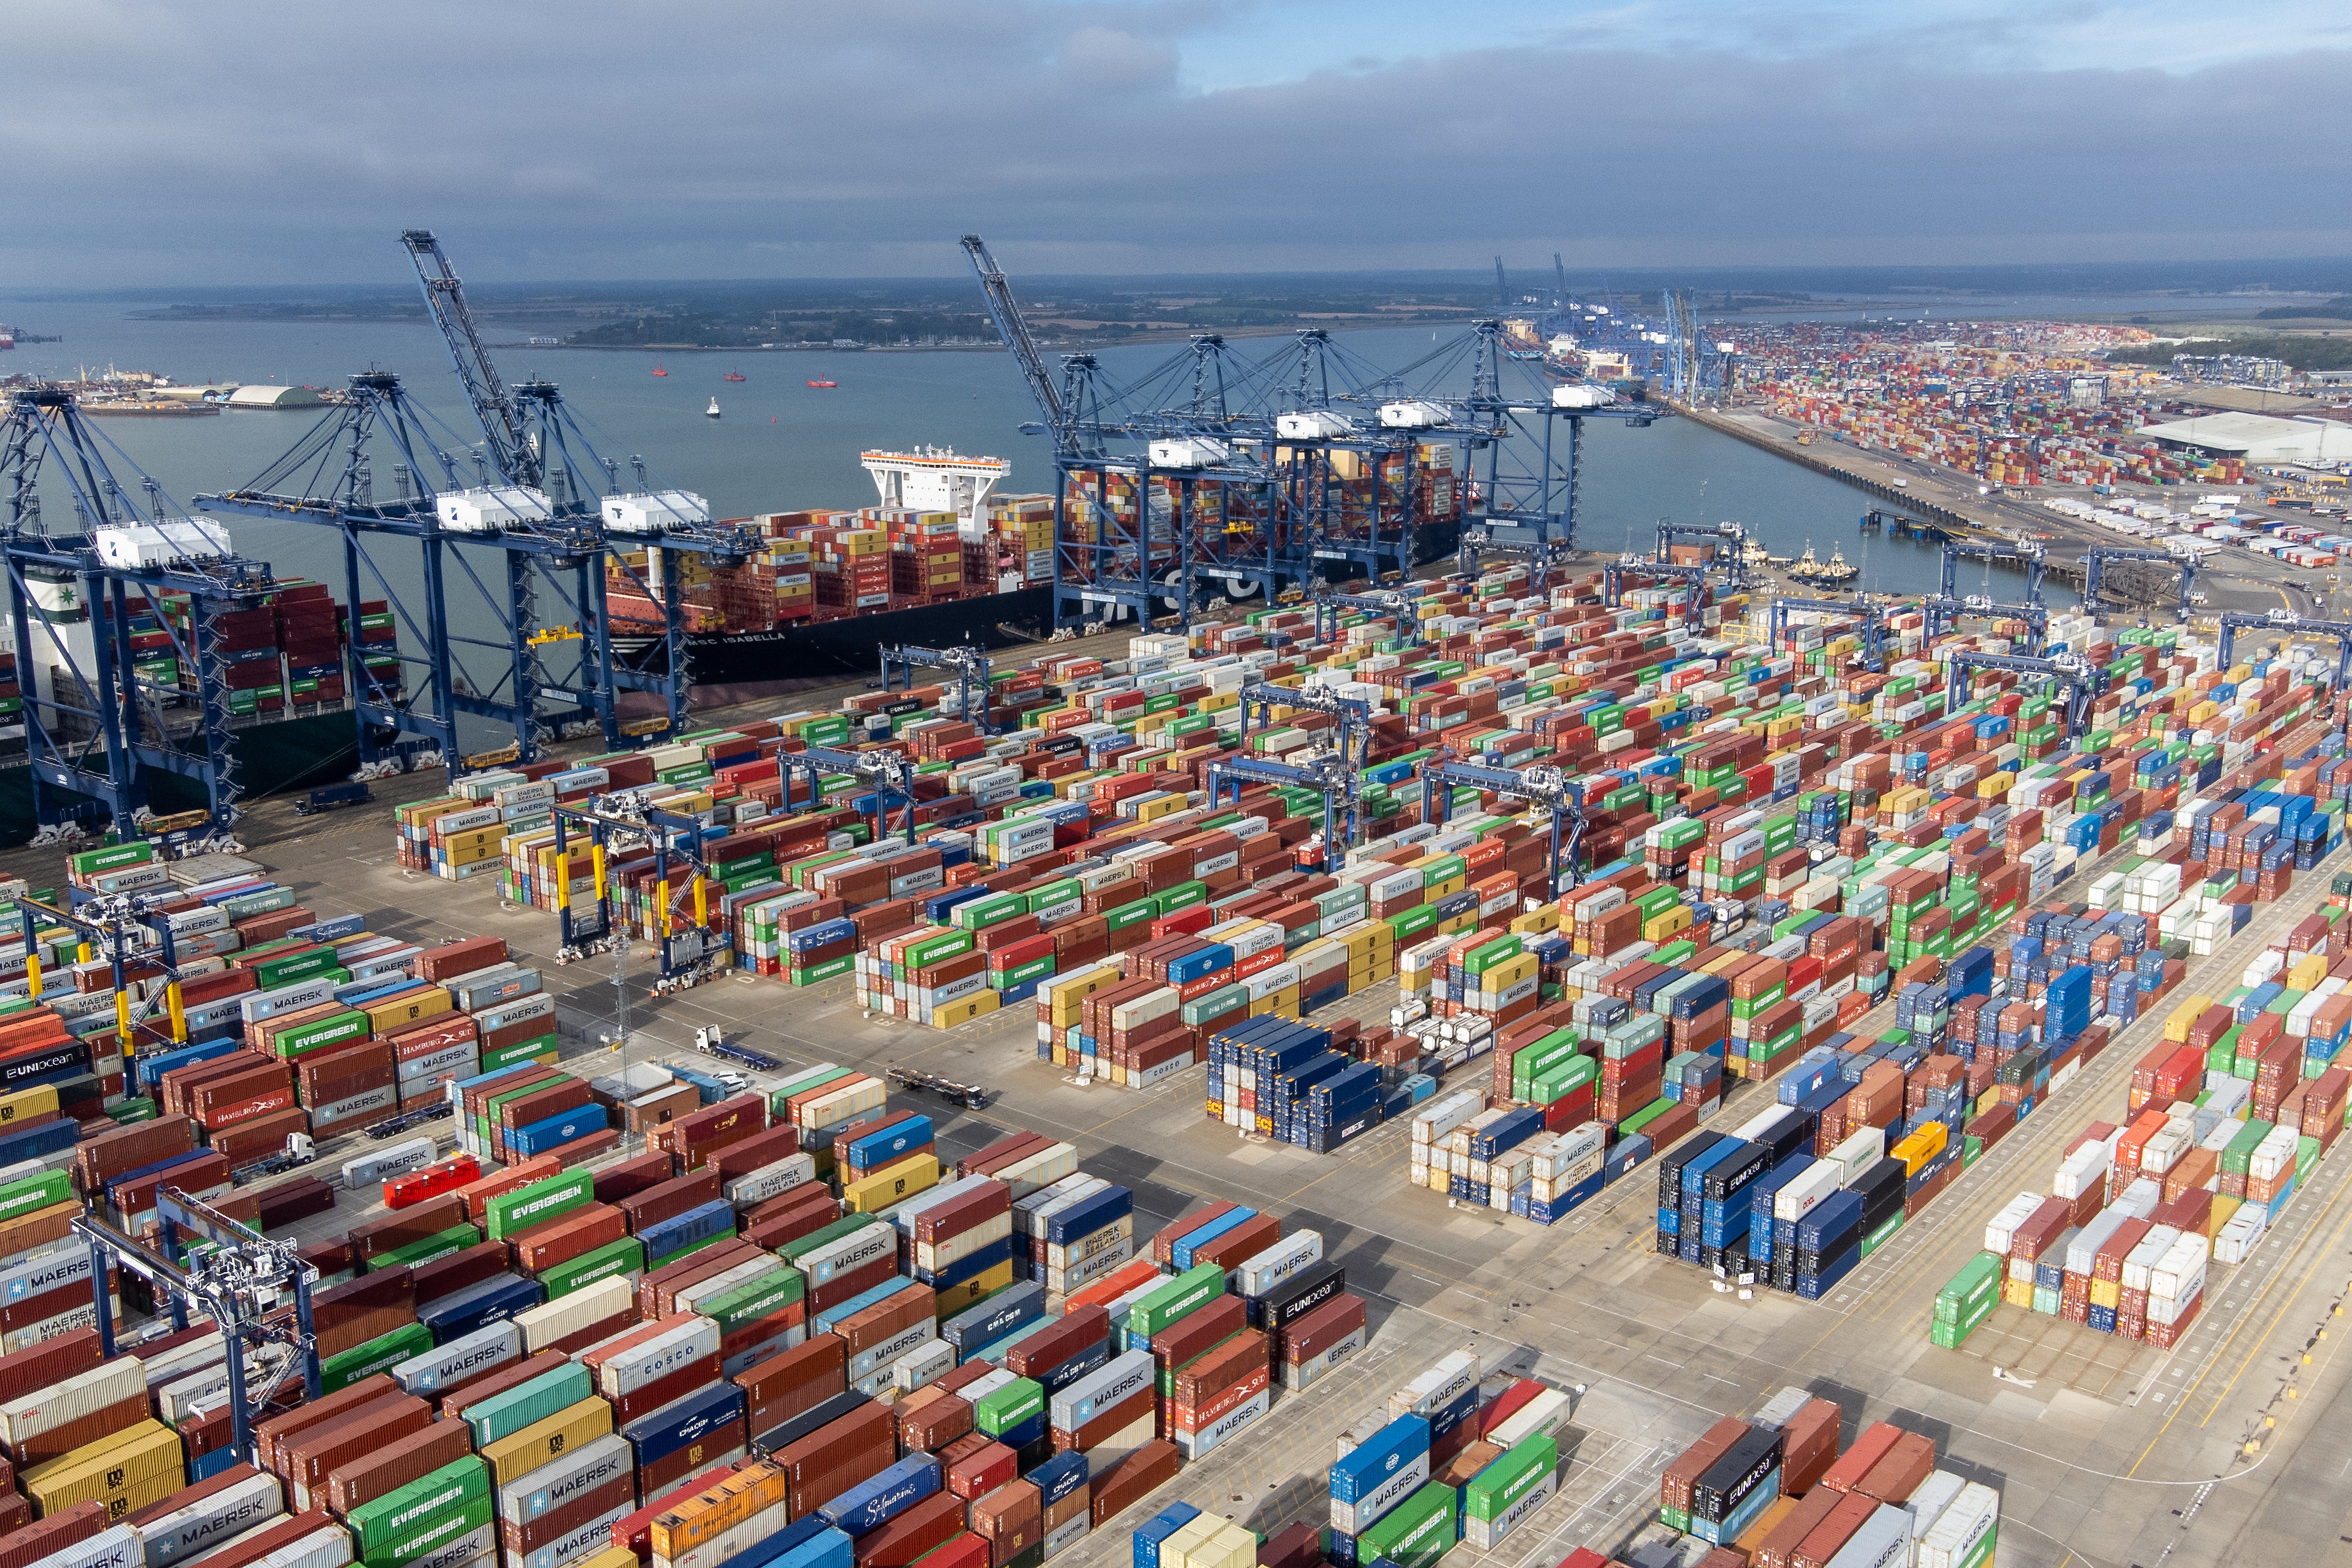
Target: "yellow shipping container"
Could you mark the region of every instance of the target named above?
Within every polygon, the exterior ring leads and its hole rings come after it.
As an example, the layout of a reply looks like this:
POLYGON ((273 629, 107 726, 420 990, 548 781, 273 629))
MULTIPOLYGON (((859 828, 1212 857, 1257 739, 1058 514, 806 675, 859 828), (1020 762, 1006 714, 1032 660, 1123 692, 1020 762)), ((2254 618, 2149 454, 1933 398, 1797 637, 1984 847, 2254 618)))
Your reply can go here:
POLYGON ((770 1461, 761 1459, 656 1517, 650 1530, 655 1556, 671 1561, 787 1500, 788 1471, 770 1461))
POLYGON ((933 1009, 933 1026, 940 1028, 950 1028, 996 1010, 1000 1005, 1000 994, 992 990, 985 990, 933 1009))
POLYGON ((2162 1039, 2176 1044, 2185 1043, 2189 1030, 2200 1016, 2212 1005, 2211 999, 2203 995, 2190 995, 2168 1015, 2162 1031, 2162 1039))
POLYGON ((180 1435, 158 1421, 145 1420, 22 1472, 19 1479, 37 1515, 46 1520, 81 1502, 95 1501, 105 1507, 110 1522, 171 1496, 185 1485, 184 1455, 180 1435))
POLYGON ((613 1431, 613 1406, 602 1398, 592 1396, 480 1448, 480 1456, 491 1468, 494 1489, 613 1431))
POLYGON ((873 1213, 929 1189, 936 1183, 941 1167, 934 1155, 919 1154, 898 1162, 866 1177, 845 1184, 843 1189, 844 1208, 852 1213, 873 1213))

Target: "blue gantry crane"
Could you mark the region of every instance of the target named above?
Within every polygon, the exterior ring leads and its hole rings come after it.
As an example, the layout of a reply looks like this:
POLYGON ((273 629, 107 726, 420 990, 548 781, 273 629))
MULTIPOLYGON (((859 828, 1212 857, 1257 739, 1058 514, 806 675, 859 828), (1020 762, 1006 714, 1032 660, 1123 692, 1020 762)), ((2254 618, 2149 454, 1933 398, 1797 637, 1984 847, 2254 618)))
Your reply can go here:
POLYGON ((1548 865, 1552 897, 1580 883, 1583 870, 1578 863, 1587 822, 1582 785, 1558 768, 1538 764, 1518 769, 1505 769, 1446 760, 1442 757, 1423 762, 1417 770, 1423 787, 1422 822, 1441 825, 1451 817, 1453 790, 1465 786, 1547 811, 1549 818, 1548 865))
POLYGON ((783 789, 782 808, 785 813, 817 803, 822 797, 822 780, 828 776, 849 776, 866 786, 875 804, 874 815, 883 837, 898 832, 910 846, 916 841, 913 817, 915 767, 903 752, 887 749, 856 752, 810 746, 799 751, 777 753, 783 789), (795 783, 806 784, 807 799, 795 802, 795 783), (889 816, 894 810, 901 815, 898 827, 889 827, 889 816))
POLYGON ((1920 600, 1929 638, 1944 636, 1964 616, 2012 618, 2025 621, 2031 627, 2026 652, 2030 656, 2039 656, 2047 638, 2048 611, 2039 601, 2021 605, 2001 603, 1985 595, 1948 596, 1930 594, 1920 600))
POLYGON ((656 993, 678 990, 709 977, 717 953, 707 934, 711 869, 704 851, 704 825, 693 817, 651 806, 642 791, 621 791, 581 805, 558 805, 551 808, 557 873, 555 898, 560 936, 559 964, 619 947, 628 935, 618 927, 613 907, 610 860, 616 852, 650 849, 656 857, 654 935, 656 945, 656 993), (584 923, 573 909, 569 855, 574 832, 584 831, 590 841, 593 916, 584 923), (677 930, 672 872, 682 867, 689 875, 694 923, 685 932, 677 930))
POLYGON ((1399 640, 1416 645, 1422 641, 1422 626, 1419 613, 1419 596, 1399 588, 1370 588, 1361 592, 1318 594, 1313 601, 1318 642, 1328 642, 1337 636, 1342 616, 1351 611, 1395 620, 1399 640))
POLYGON ((1295 761, 1245 756, 1224 758, 1209 765, 1209 791, 1213 807, 1238 799, 1245 785, 1255 784, 1315 791, 1322 796, 1324 809, 1322 837, 1327 868, 1360 840, 1360 770, 1336 751, 1311 752, 1295 761))
POLYGON ((985 650, 963 646, 938 648, 903 645, 880 648, 880 681, 884 692, 912 688, 917 669, 949 671, 956 682, 959 700, 958 714, 977 725, 983 735, 997 734, 992 706, 992 665, 985 650))
POLYGON ((1774 597, 1769 611, 1769 639, 1777 650, 1786 632, 1790 613, 1820 613, 1847 616, 1861 621, 1864 643, 1863 664, 1874 673, 1885 670, 1886 611, 1879 604, 1859 597, 1852 600, 1788 595, 1774 597))
POLYGON ((1673 563, 1673 549, 1677 546, 1699 545, 1709 552, 1704 564, 1723 574, 1725 588, 1731 592, 1745 591, 1750 584, 1750 565, 1747 556, 1748 535, 1745 527, 1728 521, 1711 525, 1685 525, 1659 520, 1654 560, 1661 564, 1673 563))
POLYGON ((2302 617, 2278 608, 2264 613, 2224 612, 2219 616, 2220 629, 2218 651, 2220 668, 2226 669, 2235 663, 2234 653, 2238 631, 2250 629, 2277 633, 2284 637, 2307 636, 2334 637, 2337 640, 2339 654, 2334 689, 2339 696, 2352 687, 2352 623, 2302 617))
POLYGON ((1627 576, 1678 580, 1686 588, 1684 616, 1685 629, 1696 632, 1703 625, 1703 615, 1711 587, 1710 568, 1702 564, 1657 562, 1636 554, 1628 554, 1603 565, 1603 603, 1612 608, 1621 605, 1627 576))
POLYGON ((275 585, 268 564, 236 554, 225 528, 181 509, 151 477, 140 474, 144 510, 115 475, 113 459, 136 471, 127 457, 90 426, 69 392, 35 385, 11 392, 0 430, 0 531, 4 531, 11 632, 38 837, 47 842, 102 820, 124 838, 137 837, 152 816, 149 783, 159 773, 184 777, 205 792, 203 812, 173 818, 173 840, 217 842, 231 828, 239 795, 221 617, 258 605, 275 585), (41 512, 45 472, 71 500, 72 528, 53 533, 41 512), (186 595, 189 622, 178 626, 161 608, 165 593, 186 595), (142 649, 135 639, 142 632, 163 634, 169 647, 142 649))
POLYGON ((366 772, 389 752, 380 734, 412 737, 407 749, 436 751, 454 773, 462 760, 460 717, 484 721, 513 735, 512 756, 535 758, 550 724, 594 724, 609 747, 682 727, 688 700, 682 555, 736 564, 759 547, 750 529, 713 522, 701 497, 649 484, 642 458, 629 458, 635 486, 623 483, 620 461, 600 455, 553 382, 506 383, 488 355, 447 258, 431 231, 407 230, 401 237, 481 434, 478 444, 451 429, 415 402, 395 374, 376 369, 350 378, 346 399, 251 483, 204 499, 224 510, 334 527, 341 535, 352 617, 372 587, 417 654, 393 646, 398 676, 380 679, 355 635, 350 658, 366 772), (658 610, 662 632, 640 639, 615 636, 607 606, 606 560, 658 610), (382 552, 413 542, 419 554, 422 599, 409 604, 382 552), (656 695, 664 715, 651 723, 623 724, 616 705, 623 689, 656 695), (392 463, 394 495, 376 495, 374 464, 392 463), (643 576, 626 553, 643 546, 654 552, 643 576), (495 626, 495 637, 459 627, 495 626), (557 608, 542 614, 542 591, 557 608))
POLYGON ((2107 671, 2074 654, 2063 654, 2047 658, 1987 653, 1960 648, 1948 655, 1947 713, 1957 710, 1966 700, 1969 669, 2005 671, 2041 679, 2067 691, 2065 710, 2067 736, 2073 742, 2089 731, 2092 706, 2107 689, 2107 671))
POLYGON ((962 238, 993 318, 1035 400, 1056 458, 1055 611, 1057 627, 1132 615, 1148 627, 1166 610, 1183 625, 1212 591, 1235 597, 1310 584, 1337 571, 1374 579, 1406 571, 1476 533, 1473 551, 1518 549, 1546 564, 1572 545, 1579 426, 1590 416, 1648 425, 1662 411, 1590 385, 1552 386, 1538 367, 1515 362, 1498 321, 1487 321, 1399 372, 1370 364, 1319 329, 1307 329, 1260 361, 1245 361, 1218 334, 1204 334, 1126 384, 1114 384, 1094 354, 1064 353, 1058 375, 1049 368, 1002 270, 977 235, 962 238))
POLYGON ((1242 687, 1237 696, 1241 717, 1239 745, 1246 752, 1253 715, 1262 728, 1271 728, 1270 710, 1277 706, 1331 717, 1339 742, 1336 750, 1343 764, 1357 769, 1368 764, 1372 742, 1373 703, 1362 699, 1344 697, 1328 688, 1316 686, 1286 687, 1252 682, 1242 687))
POLYGON ((2025 595, 2027 604, 2042 604, 2042 576, 2048 552, 2030 541, 2000 545, 1983 541, 1955 542, 1943 546, 1943 574, 1937 579, 1937 592, 1948 599, 1956 597, 1953 589, 1958 585, 1961 561, 1982 561, 1989 566, 1996 561, 2013 562, 2025 568, 2025 595))

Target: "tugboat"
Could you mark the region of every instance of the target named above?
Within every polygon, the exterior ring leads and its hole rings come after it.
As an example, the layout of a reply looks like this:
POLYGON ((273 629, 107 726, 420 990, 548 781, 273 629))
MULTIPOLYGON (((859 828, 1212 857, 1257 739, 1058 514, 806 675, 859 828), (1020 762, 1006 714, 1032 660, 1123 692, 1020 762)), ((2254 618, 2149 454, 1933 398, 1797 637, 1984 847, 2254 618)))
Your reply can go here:
POLYGON ((1818 578, 1822 569, 1822 564, 1818 559, 1809 541, 1803 553, 1790 568, 1788 574, 1792 580, 1804 583, 1811 583, 1818 578))
POLYGON ((729 383, 741 384, 747 382, 747 377, 740 372, 730 371, 723 375, 722 380, 729 383))
POLYGON ((651 372, 652 375, 657 377, 666 377, 668 374, 663 366, 657 364, 651 372))
POLYGON ((708 417, 717 419, 721 417, 721 411, 717 399, 713 395, 705 412, 708 417))
POLYGON ((1818 568, 1818 579, 1825 583, 1841 584, 1858 576, 1859 569, 1845 561, 1840 549, 1834 549, 1831 560, 1818 568))

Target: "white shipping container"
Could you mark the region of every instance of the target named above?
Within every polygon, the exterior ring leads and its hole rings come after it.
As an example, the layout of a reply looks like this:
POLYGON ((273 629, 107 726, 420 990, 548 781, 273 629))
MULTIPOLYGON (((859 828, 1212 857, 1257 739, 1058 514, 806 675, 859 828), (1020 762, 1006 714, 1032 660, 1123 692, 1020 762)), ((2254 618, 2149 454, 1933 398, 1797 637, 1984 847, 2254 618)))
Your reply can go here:
POLYGON ((628 1310, 635 1298, 629 1279, 612 1276, 557 1300, 518 1314, 511 1321, 522 1332, 524 1353, 532 1354, 550 1345, 628 1310))
MULTIPOLYGON (((605 1362, 599 1370, 599 1389, 606 1398, 620 1398, 658 1378, 706 1358, 716 1358, 721 1335, 716 1321, 698 1319, 656 1334, 623 1355, 605 1362)), ((886 1227, 866 1227, 887 1238, 892 1233, 886 1227)))

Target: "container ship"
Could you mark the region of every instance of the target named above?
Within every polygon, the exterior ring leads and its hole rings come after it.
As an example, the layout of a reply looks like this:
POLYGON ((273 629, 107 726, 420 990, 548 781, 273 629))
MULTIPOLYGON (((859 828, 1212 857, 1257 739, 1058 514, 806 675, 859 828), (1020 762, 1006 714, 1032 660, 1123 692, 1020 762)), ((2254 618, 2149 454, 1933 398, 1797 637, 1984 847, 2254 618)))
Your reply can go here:
MULTIPOLYGON (((822 510, 757 513, 746 519, 764 540, 760 556, 740 567, 716 568, 690 554, 678 563, 690 674, 696 685, 735 688, 875 668, 877 647, 890 645, 1008 647, 1045 637, 1053 626, 1055 500, 1051 495, 1000 493, 1010 466, 1004 459, 926 447, 908 451, 866 450, 859 460, 877 486, 877 504, 858 510, 822 510)), ((659 668, 664 607, 654 595, 663 573, 658 546, 626 554, 607 572, 607 605, 619 653, 642 668, 659 668)), ((1419 459, 1418 515, 1444 521, 1416 529, 1417 564, 1452 552, 1463 496, 1452 479, 1450 447, 1432 447, 1419 459)), ((1137 510, 1133 481, 1113 474, 1100 497, 1070 500, 1072 528, 1131 531, 1137 510)), ((1171 515, 1174 492, 1154 480, 1154 522, 1171 515)), ((1225 508, 1228 530, 1255 528, 1237 500, 1225 508)), ((1152 564, 1156 577, 1174 567, 1172 543, 1152 564)), ((1233 583, 1234 597, 1255 591, 1255 584, 1233 583)), ((1372 479, 1359 475, 1369 498, 1372 479)))

